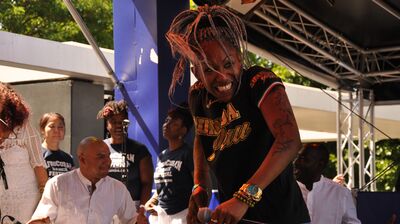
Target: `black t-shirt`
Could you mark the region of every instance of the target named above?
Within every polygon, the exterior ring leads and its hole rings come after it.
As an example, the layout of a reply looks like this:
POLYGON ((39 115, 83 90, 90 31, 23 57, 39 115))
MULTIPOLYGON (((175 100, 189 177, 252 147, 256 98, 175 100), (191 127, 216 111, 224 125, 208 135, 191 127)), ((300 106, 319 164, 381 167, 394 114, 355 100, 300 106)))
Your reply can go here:
POLYGON ((140 174, 140 169, 139 165, 141 160, 146 157, 152 157, 148 150, 146 146, 134 140, 130 139, 127 140, 127 145, 126 149, 127 153, 127 166, 126 166, 128 170, 127 175, 127 179, 125 178, 124 173, 125 165, 124 167, 125 159, 122 152, 122 144, 111 144, 111 138, 103 140, 108 146, 110 150, 110 156, 112 163, 108 175, 118 180, 123 181, 126 179, 126 184, 127 188, 130 193, 133 200, 140 200, 141 187, 140 174))
POLYGON ((49 178, 56 176, 56 175, 64 173, 72 170, 74 166, 74 164, 73 159, 71 155, 61 150, 52 151, 43 147, 42 148, 43 152, 43 156, 45 160, 47 167, 47 171, 49 178))
MULTIPOLYGON (((275 74, 261 67, 253 67, 248 70, 243 71, 240 90, 229 103, 223 103, 217 102, 210 105, 209 102, 213 100, 213 96, 207 93, 205 88, 201 82, 197 82, 191 87, 189 100, 191 111, 194 117, 196 134, 200 136, 206 157, 215 159, 209 163, 217 178, 219 195, 222 202, 232 198, 233 194, 255 173, 267 155, 274 141, 274 137, 268 127, 258 106, 261 99, 277 86, 282 86, 282 82, 275 74)), ((310 222, 308 212, 299 188, 293 176, 293 169, 291 163, 269 186, 264 189, 261 201, 247 211, 243 218, 261 222, 276 223, 299 223, 310 222)))
POLYGON ((155 183, 158 195, 159 204, 166 212, 169 215, 175 214, 187 208, 193 185, 193 179, 192 175, 193 169, 193 150, 186 143, 183 146, 173 151, 166 149, 159 154, 157 165, 154 175, 155 183))

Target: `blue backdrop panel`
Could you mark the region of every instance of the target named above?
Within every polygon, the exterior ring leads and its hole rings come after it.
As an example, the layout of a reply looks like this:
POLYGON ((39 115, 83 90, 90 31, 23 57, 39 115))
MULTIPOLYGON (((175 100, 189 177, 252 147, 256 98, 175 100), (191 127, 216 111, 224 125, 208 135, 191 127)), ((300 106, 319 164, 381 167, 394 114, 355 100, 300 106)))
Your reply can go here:
POLYGON ((397 221, 394 223, 399 224, 400 222, 400 193, 394 192, 359 192, 357 196, 357 210, 358 216, 362 224, 386 224, 392 215, 393 214, 397 214, 397 221))
MULTIPOLYGON (((159 0, 157 3, 157 10, 158 14, 157 21, 158 31, 157 35, 159 55, 159 79, 158 88, 160 93, 159 98, 159 103, 160 113, 159 120, 164 121, 166 117, 167 111, 170 107, 171 102, 168 97, 168 92, 171 81, 171 76, 176 62, 174 58, 172 58, 171 51, 168 43, 166 40, 165 35, 174 17, 180 12, 189 8, 189 1, 179 0, 159 0)), ((178 86, 173 97, 173 102, 177 104, 187 100, 190 83, 190 79, 189 70, 187 70, 185 76, 182 86, 178 86)), ((165 149, 167 146, 167 142, 162 138, 162 134, 161 132, 160 149, 165 149)), ((193 135, 189 135, 185 140, 190 143, 192 142, 193 135)), ((160 131, 162 127, 162 122, 160 124, 160 131)))
MULTIPOLYGON (((129 127, 129 136, 145 144, 150 150, 153 156, 153 161, 155 161, 159 152, 168 145, 162 138, 162 125, 170 105, 167 94, 175 61, 172 57, 169 46, 165 38, 165 33, 169 25, 176 14, 189 6, 189 1, 175 0, 136 0, 117 0, 113 2, 114 16, 114 38, 115 60, 115 71, 118 78, 124 85, 132 102, 151 133, 146 135, 141 126, 135 121, 138 119, 131 114, 129 116, 131 123, 129 127), (153 145, 148 139, 154 138, 153 145)), ((182 88, 180 88, 175 96, 177 103, 187 99, 187 93, 190 83, 188 78, 186 78, 182 88)), ((124 98, 119 90, 115 88, 115 96, 116 100, 124 98)))
MULTIPOLYGON (((155 88, 158 82, 157 49, 157 45, 154 37, 157 27, 156 21, 141 15, 155 15, 156 7, 155 1, 146 1, 146 7, 138 8, 131 0, 118 0, 114 2, 114 37, 115 59, 115 71, 119 79, 124 85, 141 116, 150 130, 155 140, 159 139, 158 100, 158 88, 155 88), (156 59, 150 60, 151 54, 156 59)), ((131 125, 129 127, 129 136, 147 145, 150 150, 153 154, 159 150, 152 147, 148 140, 148 136, 145 136, 142 130, 135 121, 136 119, 130 114, 131 125)), ((115 99, 122 99, 121 93, 116 88, 115 95, 115 99)))

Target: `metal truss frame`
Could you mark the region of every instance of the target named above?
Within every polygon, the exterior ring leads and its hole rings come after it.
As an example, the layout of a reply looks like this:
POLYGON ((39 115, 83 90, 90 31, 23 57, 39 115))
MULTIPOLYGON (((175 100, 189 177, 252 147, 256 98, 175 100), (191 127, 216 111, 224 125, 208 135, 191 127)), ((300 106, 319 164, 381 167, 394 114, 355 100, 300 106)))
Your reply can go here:
POLYGON ((374 100, 373 91, 362 89, 357 90, 359 91, 345 93, 340 90, 338 91, 337 128, 338 137, 337 142, 337 172, 348 176, 347 185, 349 188, 368 189, 372 191, 376 191, 376 183, 372 182, 369 186, 365 187, 366 182, 374 178, 376 173, 375 159, 374 116, 374 100), (364 94, 368 92, 368 100, 365 99, 364 94))
POLYGON ((378 83, 399 81, 400 65, 400 46, 375 49, 364 49, 330 28, 307 13, 288 0, 269 0, 262 3, 245 21, 246 25, 264 35, 309 62, 321 69, 338 80, 344 81, 352 87, 371 85, 378 83))

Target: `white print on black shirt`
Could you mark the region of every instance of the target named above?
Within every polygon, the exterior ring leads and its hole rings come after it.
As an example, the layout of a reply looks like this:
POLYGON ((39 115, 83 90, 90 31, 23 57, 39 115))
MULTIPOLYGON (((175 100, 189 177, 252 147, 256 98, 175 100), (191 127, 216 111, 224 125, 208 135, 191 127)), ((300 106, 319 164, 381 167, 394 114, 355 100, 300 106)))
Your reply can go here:
POLYGON ((123 154, 118 152, 114 152, 110 154, 111 161, 111 166, 109 170, 110 173, 120 173, 122 179, 126 178, 125 169, 126 167, 127 169, 130 165, 130 163, 128 162, 134 163, 135 154, 127 154, 127 157, 126 166, 124 165, 125 163, 125 158, 123 154))
POLYGON ((181 168, 182 164, 182 161, 176 160, 167 160, 163 162, 158 162, 154 176, 155 176, 155 182, 156 184, 160 183, 164 183, 173 182, 172 178, 172 173, 171 169, 174 168, 179 172, 181 168))
MULTIPOLYGON (((111 153, 110 157, 112 161, 111 166, 113 168, 121 168, 125 167, 124 164, 125 160, 124 156, 120 153, 111 153)), ((128 167, 129 166, 128 161, 134 163, 134 154, 127 154, 127 162, 126 167, 128 167)))
POLYGON ((48 171, 48 175, 51 177, 64 173, 65 173, 71 170, 72 168, 72 164, 69 163, 64 161, 46 161, 47 167, 49 167, 48 171))

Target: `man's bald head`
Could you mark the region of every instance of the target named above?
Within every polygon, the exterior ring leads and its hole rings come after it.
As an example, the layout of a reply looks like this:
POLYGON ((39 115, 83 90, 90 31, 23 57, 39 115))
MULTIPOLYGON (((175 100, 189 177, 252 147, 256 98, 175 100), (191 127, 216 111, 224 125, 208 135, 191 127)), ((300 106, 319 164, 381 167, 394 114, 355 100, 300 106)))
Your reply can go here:
POLYGON ((98 138, 93 136, 88 136, 90 137, 87 137, 82 140, 81 141, 78 146, 77 153, 78 157, 82 155, 83 153, 89 149, 91 148, 87 146, 89 146, 93 144, 105 144, 102 140, 98 138))
POLYGON ((92 137, 87 137, 83 139, 80 143, 78 147, 77 154, 79 159, 80 165, 80 169, 83 175, 93 183, 95 183, 99 180, 107 175, 111 164, 110 153, 108 146, 101 139, 91 136, 92 137))

